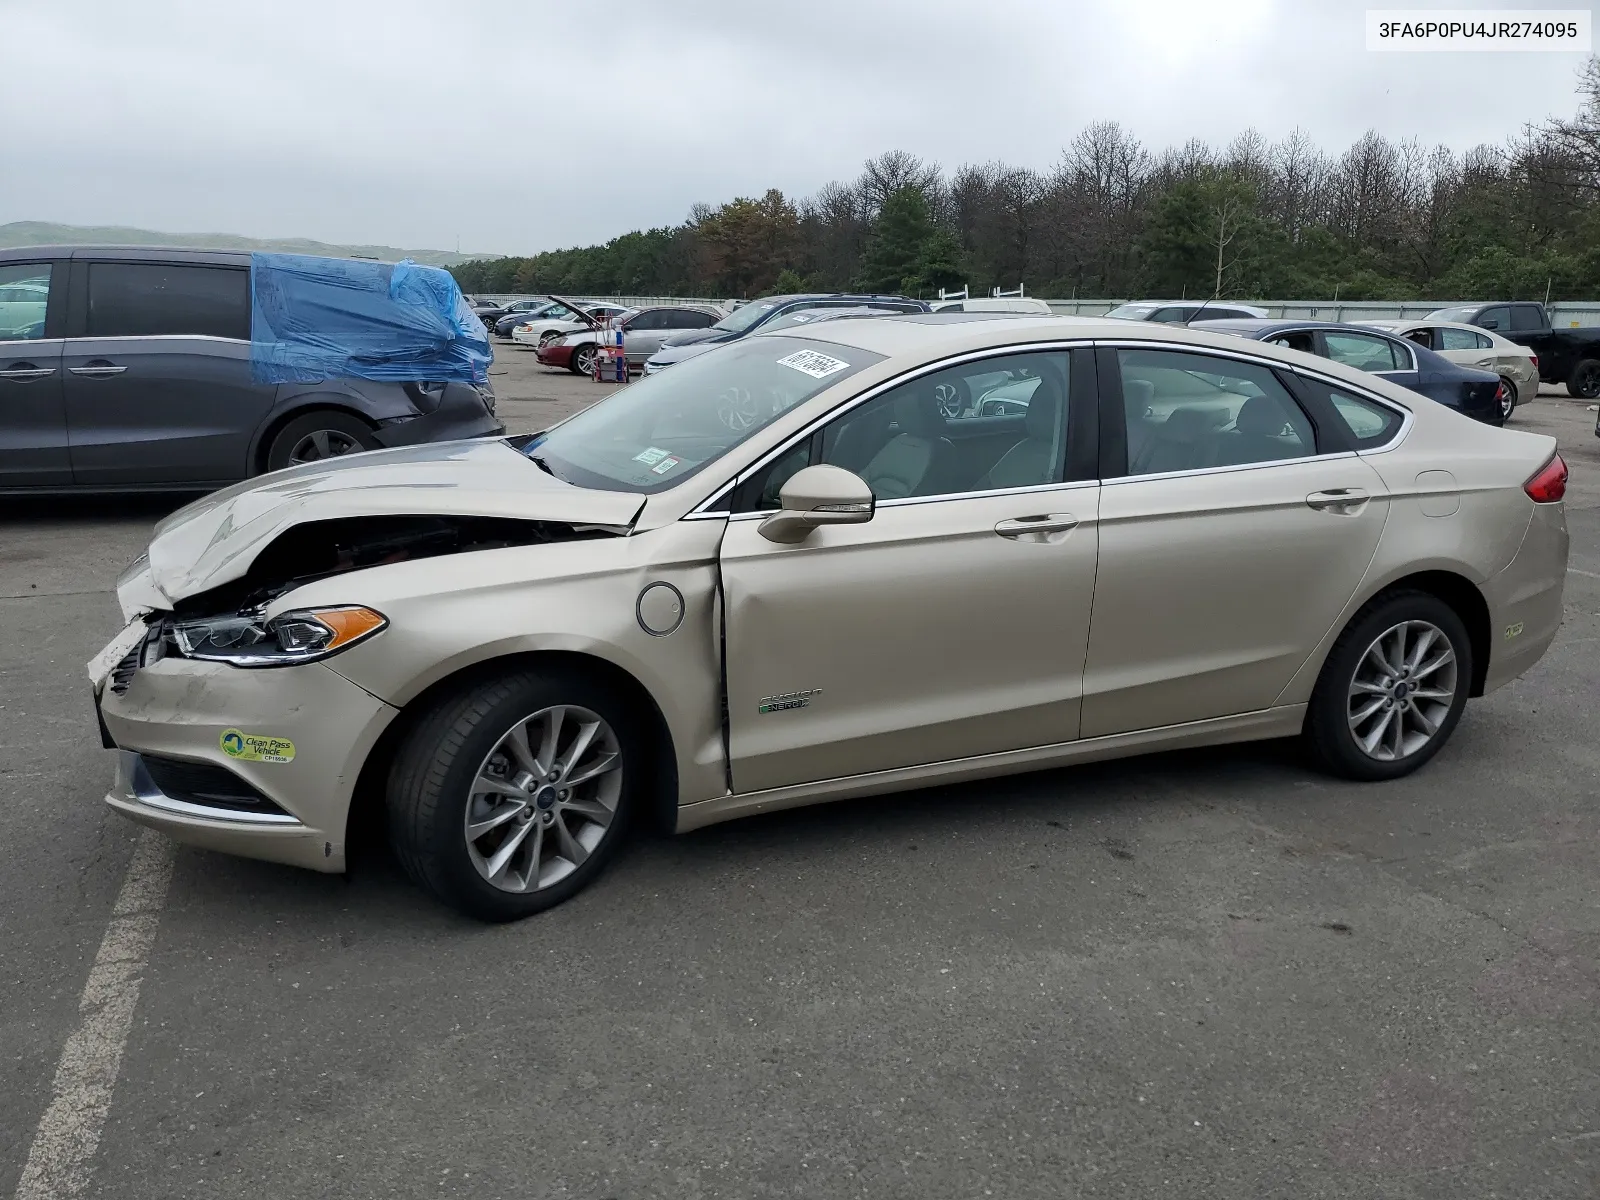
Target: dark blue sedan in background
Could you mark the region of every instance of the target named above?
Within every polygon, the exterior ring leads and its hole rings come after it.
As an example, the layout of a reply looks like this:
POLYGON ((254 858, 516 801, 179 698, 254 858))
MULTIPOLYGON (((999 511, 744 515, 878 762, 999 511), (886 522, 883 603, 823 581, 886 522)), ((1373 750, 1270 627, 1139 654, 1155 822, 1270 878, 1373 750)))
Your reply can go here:
POLYGON ((1504 424, 1501 390, 1504 384, 1496 374, 1459 365, 1409 340, 1365 328, 1329 322, 1270 319, 1233 319, 1193 321, 1191 328, 1227 333, 1315 354, 1382 377, 1483 422, 1496 425, 1504 424))

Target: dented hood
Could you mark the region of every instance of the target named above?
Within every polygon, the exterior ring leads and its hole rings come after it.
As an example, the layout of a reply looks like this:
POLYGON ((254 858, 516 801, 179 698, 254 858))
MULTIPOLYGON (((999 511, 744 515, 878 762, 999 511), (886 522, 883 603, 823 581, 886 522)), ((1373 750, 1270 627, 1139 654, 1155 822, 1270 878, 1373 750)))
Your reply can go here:
POLYGON ((584 489, 557 480, 502 440, 476 440, 376 451, 284 470, 217 491, 171 515, 156 527, 148 552, 149 579, 170 603, 242 577, 258 553, 287 529, 305 522, 378 515, 420 515, 500 517, 622 529, 631 524, 644 503, 637 494, 584 489))

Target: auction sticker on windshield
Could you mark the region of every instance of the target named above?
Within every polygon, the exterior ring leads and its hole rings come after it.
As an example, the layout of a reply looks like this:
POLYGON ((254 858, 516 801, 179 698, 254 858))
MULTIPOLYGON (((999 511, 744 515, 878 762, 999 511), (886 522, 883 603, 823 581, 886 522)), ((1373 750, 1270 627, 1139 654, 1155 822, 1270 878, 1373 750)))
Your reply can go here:
POLYGON ((668 456, 668 451, 654 447, 649 447, 635 456, 633 460, 652 466, 658 463, 664 458, 668 456))
POLYGON ((848 369, 849 363, 815 351, 802 350, 776 360, 780 364, 801 372, 814 378, 820 379, 841 370, 848 369))

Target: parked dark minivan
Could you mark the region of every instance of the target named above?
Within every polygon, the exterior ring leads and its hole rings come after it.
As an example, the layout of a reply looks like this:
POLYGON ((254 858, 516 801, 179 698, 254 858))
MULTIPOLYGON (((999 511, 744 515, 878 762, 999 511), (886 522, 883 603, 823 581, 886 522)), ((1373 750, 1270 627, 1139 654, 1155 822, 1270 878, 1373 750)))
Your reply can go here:
POLYGON ((258 384, 251 375, 251 256, 247 253, 157 249, 53 246, 0 250, 0 491, 210 489, 272 469, 353 451, 501 434, 505 428, 494 414, 494 395, 486 383, 379 383, 354 377, 302 384, 258 384))

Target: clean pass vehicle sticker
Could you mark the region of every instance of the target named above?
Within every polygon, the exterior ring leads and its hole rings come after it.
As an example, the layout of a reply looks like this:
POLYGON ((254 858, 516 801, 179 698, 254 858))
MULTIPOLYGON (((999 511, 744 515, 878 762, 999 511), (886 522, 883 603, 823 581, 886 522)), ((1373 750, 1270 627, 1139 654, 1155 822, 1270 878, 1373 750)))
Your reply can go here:
POLYGON ((819 379, 849 367, 848 363, 815 351, 803 350, 779 359, 778 363, 819 379))
POLYGON ((244 733, 237 729, 227 729, 220 735, 219 744, 223 752, 236 760, 253 762, 282 763, 293 762, 295 755, 294 742, 284 738, 244 733))

